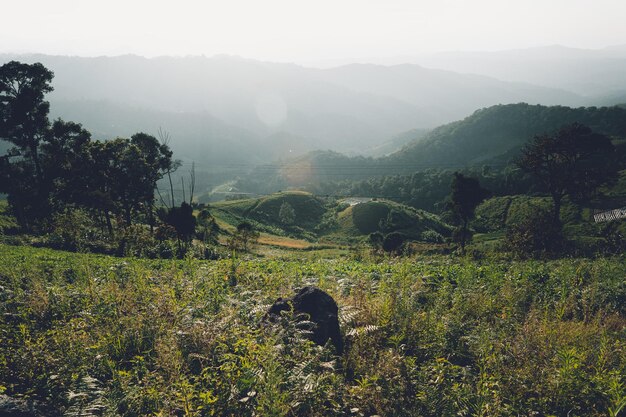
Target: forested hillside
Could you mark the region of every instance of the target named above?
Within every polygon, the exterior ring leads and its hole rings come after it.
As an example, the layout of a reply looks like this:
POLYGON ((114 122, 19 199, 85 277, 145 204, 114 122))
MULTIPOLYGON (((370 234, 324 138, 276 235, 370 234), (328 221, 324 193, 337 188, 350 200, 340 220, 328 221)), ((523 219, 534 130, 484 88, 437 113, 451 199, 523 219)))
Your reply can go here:
POLYGON ((349 157, 335 152, 313 152, 301 157, 282 160, 275 163, 258 167, 251 175, 242 177, 238 182, 242 191, 270 192, 291 187, 303 187, 321 194, 377 196, 390 198, 402 194, 403 201, 424 200, 425 194, 412 190, 430 186, 426 203, 413 202, 417 207, 431 209, 433 203, 446 196, 447 191, 443 183, 417 185, 414 178, 434 177, 433 171, 449 171, 468 169, 481 175, 485 166, 484 180, 503 192, 526 192, 530 190, 516 170, 513 162, 519 155, 520 149, 536 135, 551 134, 563 126, 575 122, 589 126, 593 131, 608 135, 619 145, 620 152, 624 152, 621 140, 626 138, 626 109, 619 107, 587 107, 573 108, 561 106, 545 106, 521 103, 508 105, 499 105, 479 110, 464 119, 441 126, 429 132, 411 131, 405 135, 416 138, 402 149, 390 155, 377 158, 349 157), (375 182, 390 184, 399 181, 392 178, 375 180, 390 175, 403 175, 412 176, 414 180, 400 180, 406 184, 402 187, 383 187, 375 182))
POLYGON ((458 167, 481 164, 503 164, 514 158, 521 147, 530 139, 536 135, 552 133, 562 126, 576 122, 586 125, 595 131, 616 138, 626 138, 626 110, 619 107, 588 107, 572 108, 561 106, 544 106, 521 104, 501 105, 479 110, 463 120, 445 125, 431 131, 427 136, 408 145, 403 149, 382 161, 391 166, 398 166, 400 171, 409 172, 419 169, 443 167, 458 167))

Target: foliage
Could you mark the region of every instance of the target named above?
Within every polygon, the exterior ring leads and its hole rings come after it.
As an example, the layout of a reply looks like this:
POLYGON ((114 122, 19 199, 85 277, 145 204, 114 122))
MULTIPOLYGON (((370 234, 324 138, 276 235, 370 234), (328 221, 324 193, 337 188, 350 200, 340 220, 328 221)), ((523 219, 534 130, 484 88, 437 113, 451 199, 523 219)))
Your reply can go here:
POLYGON ((562 127, 555 135, 536 135, 532 142, 523 149, 518 164, 524 170, 534 175, 544 191, 550 195, 553 201, 553 222, 560 223, 560 216, 561 200, 567 195, 576 200, 587 199, 602 185, 616 180, 618 172, 616 161, 615 149, 610 140, 607 136, 595 133, 590 128, 574 122, 574 124, 562 127))
POLYGON ((173 227, 176 232, 178 239, 184 242, 189 242, 194 236, 196 229, 196 219, 193 213, 193 208, 187 202, 182 202, 180 206, 169 208, 163 219, 163 222, 173 227))
POLYGON ((74 251, 88 251, 95 246, 96 242, 106 239, 104 231, 98 227, 90 216, 84 210, 74 210, 68 209, 54 215, 52 219, 51 233, 47 237, 47 244, 53 248, 74 251))
POLYGON ((371 245, 373 250, 376 252, 381 250, 383 246, 384 236, 381 232, 374 232, 370 234, 368 239, 370 244, 371 245))
POLYGON ((296 215, 295 211, 289 202, 285 201, 281 205, 278 216, 280 223, 286 226, 290 226, 294 223, 296 219, 296 215))
POLYGON ((307 260, 297 258, 239 260, 236 268, 237 286, 227 285, 232 261, 164 260, 127 259, 0 245, 0 381, 6 395, 39 401, 47 415, 90 413, 104 415, 269 415, 330 416, 375 415, 414 416, 489 415, 558 415, 617 416, 626 398, 626 340, 622 331, 626 323, 625 259, 571 259, 547 262, 498 260, 472 261, 467 259, 432 257, 418 260, 398 258, 307 260), (309 283, 321 287, 338 301, 342 331, 347 341, 344 356, 338 357, 302 338, 302 331, 288 315, 276 326, 261 325, 263 316, 270 303, 309 283))
POLYGON ((393 232, 386 235, 385 236, 382 243, 382 249, 386 252, 395 254, 399 254, 400 251, 403 245, 406 240, 406 236, 404 234, 397 232, 393 232))
POLYGON ((232 236, 229 241, 229 247, 233 250, 248 252, 251 246, 251 245, 255 244, 260 236, 260 232, 256 231, 254 227, 250 222, 245 221, 238 224, 236 232, 232 236))
POLYGON ((402 150, 392 155, 385 161, 385 165, 391 169, 401 170, 407 173, 420 169, 442 166, 458 168, 475 164, 491 163, 495 165, 506 163, 518 156, 520 150, 530 138, 537 134, 546 133, 551 134, 564 126, 578 122, 590 127, 594 131, 604 135, 622 137, 626 129, 626 110, 618 107, 585 107, 573 108, 562 106, 531 105, 524 103, 497 105, 478 110, 463 120, 441 126, 428 133, 425 138, 408 145, 402 150))
POLYGON ((422 241, 430 243, 444 243, 445 240, 443 236, 439 233, 433 230, 427 230, 422 233, 421 238, 422 241))
POLYGON ((451 193, 449 205, 451 211, 459 226, 453 233, 453 239, 461 245, 461 251, 464 251, 466 243, 471 240, 471 233, 469 229, 469 221, 473 218, 476 207, 489 196, 489 191, 481 187, 478 181, 473 178, 466 177, 462 174, 457 172, 454 175, 451 187, 451 193))
POLYGON ((506 233, 506 247, 521 257, 538 257, 557 254, 563 249, 564 241, 562 226, 558 223, 553 223, 551 212, 539 207, 530 205, 527 209, 527 213, 524 218, 508 227, 506 233))
POLYGON ((218 236, 221 231, 214 217, 210 213, 208 209, 203 209, 198 213, 197 220, 197 229, 198 231, 197 236, 203 243, 208 244, 213 244, 213 245, 218 243, 218 236))
POLYGON ((11 210, 23 228, 31 230, 48 222, 54 214, 77 207, 87 210, 95 220, 108 227, 109 233, 113 232, 112 217, 122 216, 128 226, 134 219, 145 215, 147 223, 154 227, 153 209, 156 184, 163 174, 172 168, 172 153, 166 144, 161 144, 152 136, 139 132, 129 139, 119 138, 104 142, 92 141, 90 133, 79 124, 57 120, 52 123, 48 120, 49 103, 44 100, 44 95, 52 90, 51 83, 53 74, 40 64, 24 64, 13 61, 0 66, 0 138, 14 146, 4 155, 0 157, 0 193, 6 193, 11 210))

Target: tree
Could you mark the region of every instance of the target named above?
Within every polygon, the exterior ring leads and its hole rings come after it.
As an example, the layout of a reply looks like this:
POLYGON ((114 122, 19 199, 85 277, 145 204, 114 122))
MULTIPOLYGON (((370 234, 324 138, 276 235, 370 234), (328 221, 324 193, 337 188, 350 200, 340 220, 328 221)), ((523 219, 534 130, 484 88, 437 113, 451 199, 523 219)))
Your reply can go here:
POLYGON ((196 223, 196 219, 193 214, 193 208, 187 202, 183 202, 180 207, 174 207, 168 210, 165 220, 166 223, 174 227, 176 231, 179 240, 186 243, 190 241, 195 233, 196 223))
POLYGON ((69 205, 90 208, 91 204, 90 181, 93 175, 93 162, 90 157, 89 147, 92 135, 79 124, 65 121, 59 119, 53 122, 40 147, 42 152, 41 161, 44 174, 46 181, 51 183, 50 194, 50 202, 54 212, 61 212, 69 205))
POLYGON ((0 156, 0 193, 7 194, 10 207, 22 227, 30 228, 52 218, 54 214, 73 208, 85 208, 98 217, 101 225, 103 216, 111 234, 113 230, 110 214, 121 215, 128 227, 136 215, 145 215, 152 229, 154 222, 154 195, 157 181, 173 170, 172 153, 166 143, 160 143, 155 137, 139 132, 128 139, 120 138, 105 142, 91 141, 91 135, 80 124, 58 120, 51 123, 48 118, 49 104, 44 99, 45 94, 53 90, 50 84, 54 74, 39 63, 31 65, 13 61, 0 67, 0 139, 9 142, 12 146, 5 155, 0 156))
POLYGON ((102 209, 109 209, 122 216, 126 225, 130 226, 136 214, 145 213, 151 226, 153 225, 153 211, 157 181, 162 178, 171 165, 172 152, 166 144, 161 144, 154 137, 141 133, 133 135, 130 139, 118 138, 104 142, 93 142, 91 149, 91 156, 94 162, 93 186, 102 196, 102 201, 113 206, 102 209))
POLYGON ((44 95, 54 89, 50 84, 54 74, 39 63, 30 65, 12 61, 0 67, 0 139, 8 142, 14 146, 2 157, 0 163, 0 192, 8 194, 9 202, 20 224, 26 228, 36 218, 47 215, 49 211, 47 206, 49 186, 45 181, 41 160, 40 145, 48 133, 50 123, 48 119, 49 103, 44 100, 44 95))
POLYGON ((536 179, 540 188, 551 196, 553 203, 552 221, 554 225, 560 225, 560 211, 562 200, 566 195, 575 200, 581 200, 589 198, 594 194, 600 185, 613 182, 617 179, 618 167, 615 156, 615 149, 609 138, 604 135, 595 133, 588 127, 578 123, 563 126, 555 135, 538 135, 522 150, 522 154, 517 163, 520 168, 526 172, 531 173, 536 179))
POLYGON ((229 246, 235 250, 239 249, 247 252, 251 244, 257 241, 260 235, 258 231, 256 231, 251 223, 244 221, 237 226, 237 230, 229 241, 229 246))
POLYGON ((369 242, 374 252, 378 252, 381 250, 383 246, 384 236, 381 232, 374 232, 369 235, 369 242))
POLYGON ((382 247, 385 252, 392 253, 399 253, 406 239, 405 235, 399 232, 393 232, 386 235, 382 243, 382 247))
POLYGON ((199 227, 198 237, 206 244, 218 244, 218 236, 220 232, 220 229, 215 219, 210 213, 208 209, 202 209, 199 213, 197 217, 197 223, 199 227))
POLYGON ((552 219, 551 213, 547 210, 537 206, 530 205, 524 217, 515 223, 506 228, 506 247, 519 257, 540 257, 548 254, 557 253, 562 249, 563 243, 562 231, 560 225, 555 225, 552 219))
POLYGON ((286 201, 282 203, 279 212, 279 220, 281 224, 288 226, 293 224, 296 218, 296 214, 294 208, 286 201))
POLYGON ((489 191, 480 186, 478 180, 465 176, 459 172, 455 172, 451 186, 452 192, 450 198, 450 208, 459 225, 453 236, 460 244, 462 252, 464 252, 466 243, 471 239, 471 234, 468 228, 469 221, 474 217, 474 211, 479 204, 489 196, 489 191))
POLYGON ((147 214, 149 223, 152 231, 154 224, 154 210, 155 190, 157 187, 157 182, 171 169, 173 152, 169 148, 167 144, 160 143, 155 137, 144 133, 138 133, 130 137, 130 144, 137 147, 139 151, 139 177, 135 178, 138 186, 137 197, 141 202, 147 214))
POLYGON ((39 63, 30 65, 14 61, 0 66, 0 138, 12 143, 24 158, 29 159, 35 167, 36 177, 40 180, 42 176, 42 171, 39 156, 39 145, 46 134, 50 123, 48 119, 49 103, 44 100, 44 95, 54 89, 50 84, 54 74, 39 63))

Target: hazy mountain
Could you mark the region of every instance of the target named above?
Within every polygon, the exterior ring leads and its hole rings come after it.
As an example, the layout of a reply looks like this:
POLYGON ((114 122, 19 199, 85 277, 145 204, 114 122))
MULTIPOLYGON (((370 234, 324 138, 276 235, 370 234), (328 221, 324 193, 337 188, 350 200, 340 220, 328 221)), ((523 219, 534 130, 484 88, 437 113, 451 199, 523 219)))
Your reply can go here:
POLYGON ((128 137, 137 132, 144 132, 158 136, 159 126, 170 135, 170 145, 177 150, 176 157, 185 160, 199 160, 211 162, 234 163, 259 163, 274 155, 269 152, 262 154, 249 152, 249 148, 262 149, 261 137, 248 130, 229 125, 205 112, 170 112, 114 103, 107 101, 83 100, 71 101, 55 99, 51 104, 51 118, 61 117, 68 120, 79 121, 90 131, 95 139, 108 139, 114 137, 128 137))
MULTIPOLYGON (((467 116, 478 108, 499 104, 526 102, 533 104, 556 105, 581 105, 585 103, 581 97, 567 91, 534 86, 529 84, 506 82, 480 75, 466 74, 427 68, 407 64, 391 66, 385 66, 365 64, 353 64, 337 68, 328 69, 321 72, 324 80, 345 86, 353 90, 374 94, 394 97, 429 112, 431 122, 438 125, 467 116)), ((416 127, 435 127, 431 125, 416 125, 416 127)))
POLYGON ((221 160, 225 153, 233 159, 251 160, 279 155, 290 149, 299 152, 317 149, 331 149, 352 154, 361 153, 404 131, 415 128, 430 128, 465 116, 477 108, 494 104, 514 102, 580 104, 581 98, 565 91, 500 81, 488 77, 463 75, 441 70, 430 70, 414 65, 391 66, 353 65, 324 70, 286 64, 268 63, 227 56, 174 58, 168 57, 148 59, 136 56, 86 58, 38 55, 1 56, 0 63, 13 59, 29 62, 41 62, 55 72, 54 92, 49 95, 54 114, 83 124, 104 137, 145 130, 152 134, 160 126, 172 133, 174 150, 192 154, 199 162, 207 162, 209 153, 221 160))
POLYGON ((443 125, 428 132, 411 130, 400 136, 414 139, 402 149, 388 156, 378 158, 350 157, 335 152, 323 151, 312 152, 300 157, 261 167, 240 183, 246 191, 255 190, 270 192, 291 187, 307 187, 311 189, 324 189, 318 187, 328 181, 355 180, 399 174, 411 174, 429 169, 460 169, 466 167, 486 164, 495 167, 501 167, 511 163, 518 155, 521 147, 538 134, 553 133, 564 125, 579 122, 591 127, 594 131, 622 139, 626 138, 626 108, 616 107, 605 107, 573 108, 561 106, 546 106, 521 104, 498 105, 476 111, 470 116, 458 121, 443 125))
MULTIPOLYGON (((51 101, 105 100, 110 103, 175 113, 207 113, 227 124, 250 131, 261 137, 269 136, 281 131, 304 137, 315 138, 315 148, 332 146, 344 152, 375 144, 395 133, 428 123, 428 119, 414 106, 394 98, 353 91, 348 88, 326 82, 313 75, 315 71, 288 64, 274 64, 223 56, 214 57, 160 58, 149 59, 133 56, 86 58, 35 55, 12 57, 28 62, 40 61, 55 72, 54 91, 50 96, 51 101)), ((164 125, 161 121, 155 119, 154 126, 164 125)))
POLYGON ((514 157, 522 146, 536 135, 546 133, 552 133, 564 125, 578 122, 591 127, 594 131, 618 138, 626 138, 626 109, 619 107, 606 107, 572 108, 561 106, 546 106, 521 104, 499 105, 479 110, 462 120, 444 125, 433 130, 424 137, 411 143, 401 150, 380 161, 391 168, 397 166, 392 172, 410 172, 426 168, 453 168, 484 163, 501 164, 514 157))
POLYGON ((570 48, 556 45, 544 47, 493 52, 450 52, 409 58, 409 60, 429 67, 465 73, 479 74, 507 81, 524 82, 544 86, 568 90, 581 95, 595 98, 598 104, 605 104, 603 97, 621 92, 626 97, 626 45, 594 50, 570 48))
POLYGON ((389 140, 364 151, 362 154, 368 157, 383 157, 401 150, 408 143, 416 141, 425 137, 430 130, 428 129, 421 129, 412 129, 394 136, 389 140))

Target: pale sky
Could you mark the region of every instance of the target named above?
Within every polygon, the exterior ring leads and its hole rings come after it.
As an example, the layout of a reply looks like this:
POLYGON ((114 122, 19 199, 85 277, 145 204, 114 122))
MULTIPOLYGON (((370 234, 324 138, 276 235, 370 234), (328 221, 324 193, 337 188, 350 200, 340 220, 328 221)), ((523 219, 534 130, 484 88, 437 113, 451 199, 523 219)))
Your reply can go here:
POLYGON ((599 48, 626 43, 626 0, 352 0, 169 0, 0 0, 3 17, 0 22, 0 52, 29 52, 86 56, 132 54, 147 56, 170 55, 203 55, 228 54, 263 60, 304 63, 322 61, 390 57, 451 50, 501 50, 558 44, 572 47, 599 48))

